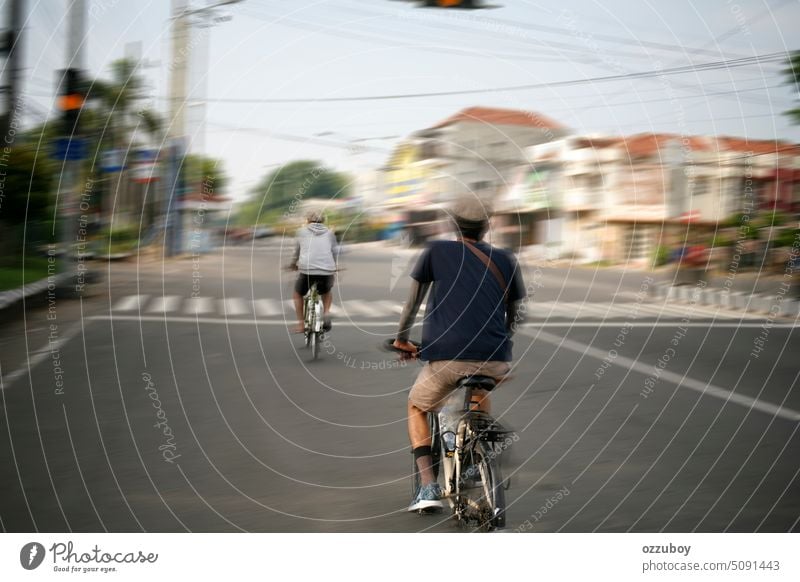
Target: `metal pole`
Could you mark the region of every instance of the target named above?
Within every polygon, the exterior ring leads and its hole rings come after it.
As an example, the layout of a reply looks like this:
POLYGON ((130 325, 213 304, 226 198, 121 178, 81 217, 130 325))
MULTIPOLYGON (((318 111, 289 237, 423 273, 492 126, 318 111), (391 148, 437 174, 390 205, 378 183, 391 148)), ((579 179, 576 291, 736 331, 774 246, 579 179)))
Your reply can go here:
POLYGON ((2 134, 4 141, 4 145, 12 145, 15 137, 9 134, 11 126, 18 114, 19 104, 19 89, 20 73, 22 69, 22 56, 21 35, 24 7, 24 0, 11 0, 8 5, 9 28, 6 34, 6 63, 5 67, 7 80, 6 85, 6 111, 2 119, 2 134))
MULTIPOLYGON (((63 257, 60 272, 70 274, 68 285, 78 284, 78 266, 73 255, 73 249, 78 233, 77 224, 78 198, 81 180, 81 159, 68 159, 75 156, 69 155, 62 164, 61 188, 59 194, 61 205, 61 237, 63 257)), ((67 59, 63 82, 64 108, 65 132, 71 141, 77 138, 77 125, 74 121, 80 113, 74 114, 75 103, 69 101, 77 87, 70 87, 70 83, 80 78, 83 70, 86 7, 85 0, 71 0, 67 10, 68 33, 67 40, 67 59)))

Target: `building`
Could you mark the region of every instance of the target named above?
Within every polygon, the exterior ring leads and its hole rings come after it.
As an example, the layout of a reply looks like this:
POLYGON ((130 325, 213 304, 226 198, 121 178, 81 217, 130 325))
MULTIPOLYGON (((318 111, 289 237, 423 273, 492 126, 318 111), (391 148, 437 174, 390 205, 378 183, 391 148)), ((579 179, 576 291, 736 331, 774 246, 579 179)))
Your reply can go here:
POLYGON ((529 148, 529 165, 506 196, 516 201, 527 196, 548 200, 550 220, 557 219, 562 238, 557 246, 559 255, 585 261, 607 261, 638 265, 650 264, 659 245, 672 248, 690 241, 707 242, 724 223, 737 215, 775 209, 796 213, 800 199, 798 187, 800 152, 796 146, 782 142, 722 137, 682 136, 670 134, 640 134, 627 137, 579 136, 529 148), (535 183, 544 194, 525 184, 535 183))
POLYGON ((526 165, 527 147, 557 139, 567 135, 567 129, 560 124, 538 113, 517 110, 483 107, 469 107, 428 128, 415 132, 396 148, 384 169, 384 183, 385 203, 387 207, 404 213, 412 239, 419 240, 438 234, 441 230, 441 214, 438 209, 460 195, 473 194, 494 201, 498 213, 497 225, 500 230, 518 222, 533 223, 541 209, 537 207, 513 207, 498 205, 500 196, 505 193, 517 177, 520 167, 526 165))

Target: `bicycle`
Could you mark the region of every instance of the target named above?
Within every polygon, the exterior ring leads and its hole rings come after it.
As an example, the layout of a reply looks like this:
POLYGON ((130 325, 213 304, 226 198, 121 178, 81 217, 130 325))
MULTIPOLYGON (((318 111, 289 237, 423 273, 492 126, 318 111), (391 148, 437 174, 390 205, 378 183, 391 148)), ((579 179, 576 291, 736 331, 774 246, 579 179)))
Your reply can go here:
POLYGON ((323 304, 321 296, 318 291, 316 283, 312 283, 307 294, 305 295, 303 308, 304 324, 304 332, 305 346, 310 348, 312 353, 312 358, 316 360, 319 354, 320 344, 324 338, 323 304))
MULTIPOLYGON (((489 414, 477 409, 478 401, 474 399, 474 390, 490 392, 495 388, 498 382, 495 378, 482 375, 472 375, 461 378, 442 411, 427 413, 431 436, 432 464, 435 478, 439 481, 440 473, 444 482, 443 496, 450 506, 454 519, 464 526, 474 525, 479 531, 491 531, 504 528, 506 524, 506 511, 505 492, 510 486, 510 479, 503 479, 501 464, 502 455, 514 441, 516 436, 513 431, 504 427, 489 414), (449 409, 449 414, 459 414, 454 426, 450 426, 452 419, 447 417, 449 409)), ((416 463, 413 462, 412 496, 416 493, 420 484, 416 463)), ((393 338, 384 342, 383 347, 407 357, 408 353, 393 347, 393 338)))

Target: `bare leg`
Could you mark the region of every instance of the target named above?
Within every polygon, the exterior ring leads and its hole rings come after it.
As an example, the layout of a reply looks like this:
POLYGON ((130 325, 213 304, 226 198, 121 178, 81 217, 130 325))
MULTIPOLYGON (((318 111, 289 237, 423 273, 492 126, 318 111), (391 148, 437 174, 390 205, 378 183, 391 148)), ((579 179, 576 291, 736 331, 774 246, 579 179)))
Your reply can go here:
POLYGON ((322 296, 324 317, 328 315, 332 304, 332 292, 330 291, 322 296))
POLYGON ((432 458, 430 454, 426 454, 423 456, 417 456, 416 449, 431 446, 431 437, 426 412, 418 408, 409 401, 408 406, 408 429, 412 450, 415 450, 415 458, 420 478, 420 484, 423 486, 431 484, 435 481, 432 465, 432 458))
POLYGON ((423 446, 431 446, 431 437, 430 430, 427 418, 427 413, 414 405, 409 400, 408 405, 408 429, 410 442, 413 449, 423 446))
POLYGON ((298 324, 298 325, 295 331, 299 333, 303 332, 305 327, 304 319, 303 314, 303 298, 300 294, 295 291, 293 294, 293 298, 298 324))

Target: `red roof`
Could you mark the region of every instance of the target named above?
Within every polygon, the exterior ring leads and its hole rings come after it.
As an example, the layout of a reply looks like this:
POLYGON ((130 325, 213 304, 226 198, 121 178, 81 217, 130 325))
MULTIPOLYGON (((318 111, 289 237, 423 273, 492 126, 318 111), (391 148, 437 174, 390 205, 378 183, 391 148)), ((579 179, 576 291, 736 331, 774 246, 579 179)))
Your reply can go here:
POLYGON ((441 128, 460 122, 466 122, 481 123, 493 125, 511 125, 531 127, 546 129, 566 129, 564 126, 549 118, 537 113, 519 110, 483 107, 476 106, 464 109, 432 127, 441 128))
POLYGON ((800 155, 800 146, 782 141, 770 140, 752 140, 745 138, 725 137, 716 138, 721 150, 744 152, 751 152, 755 154, 784 153, 794 155, 800 155))

